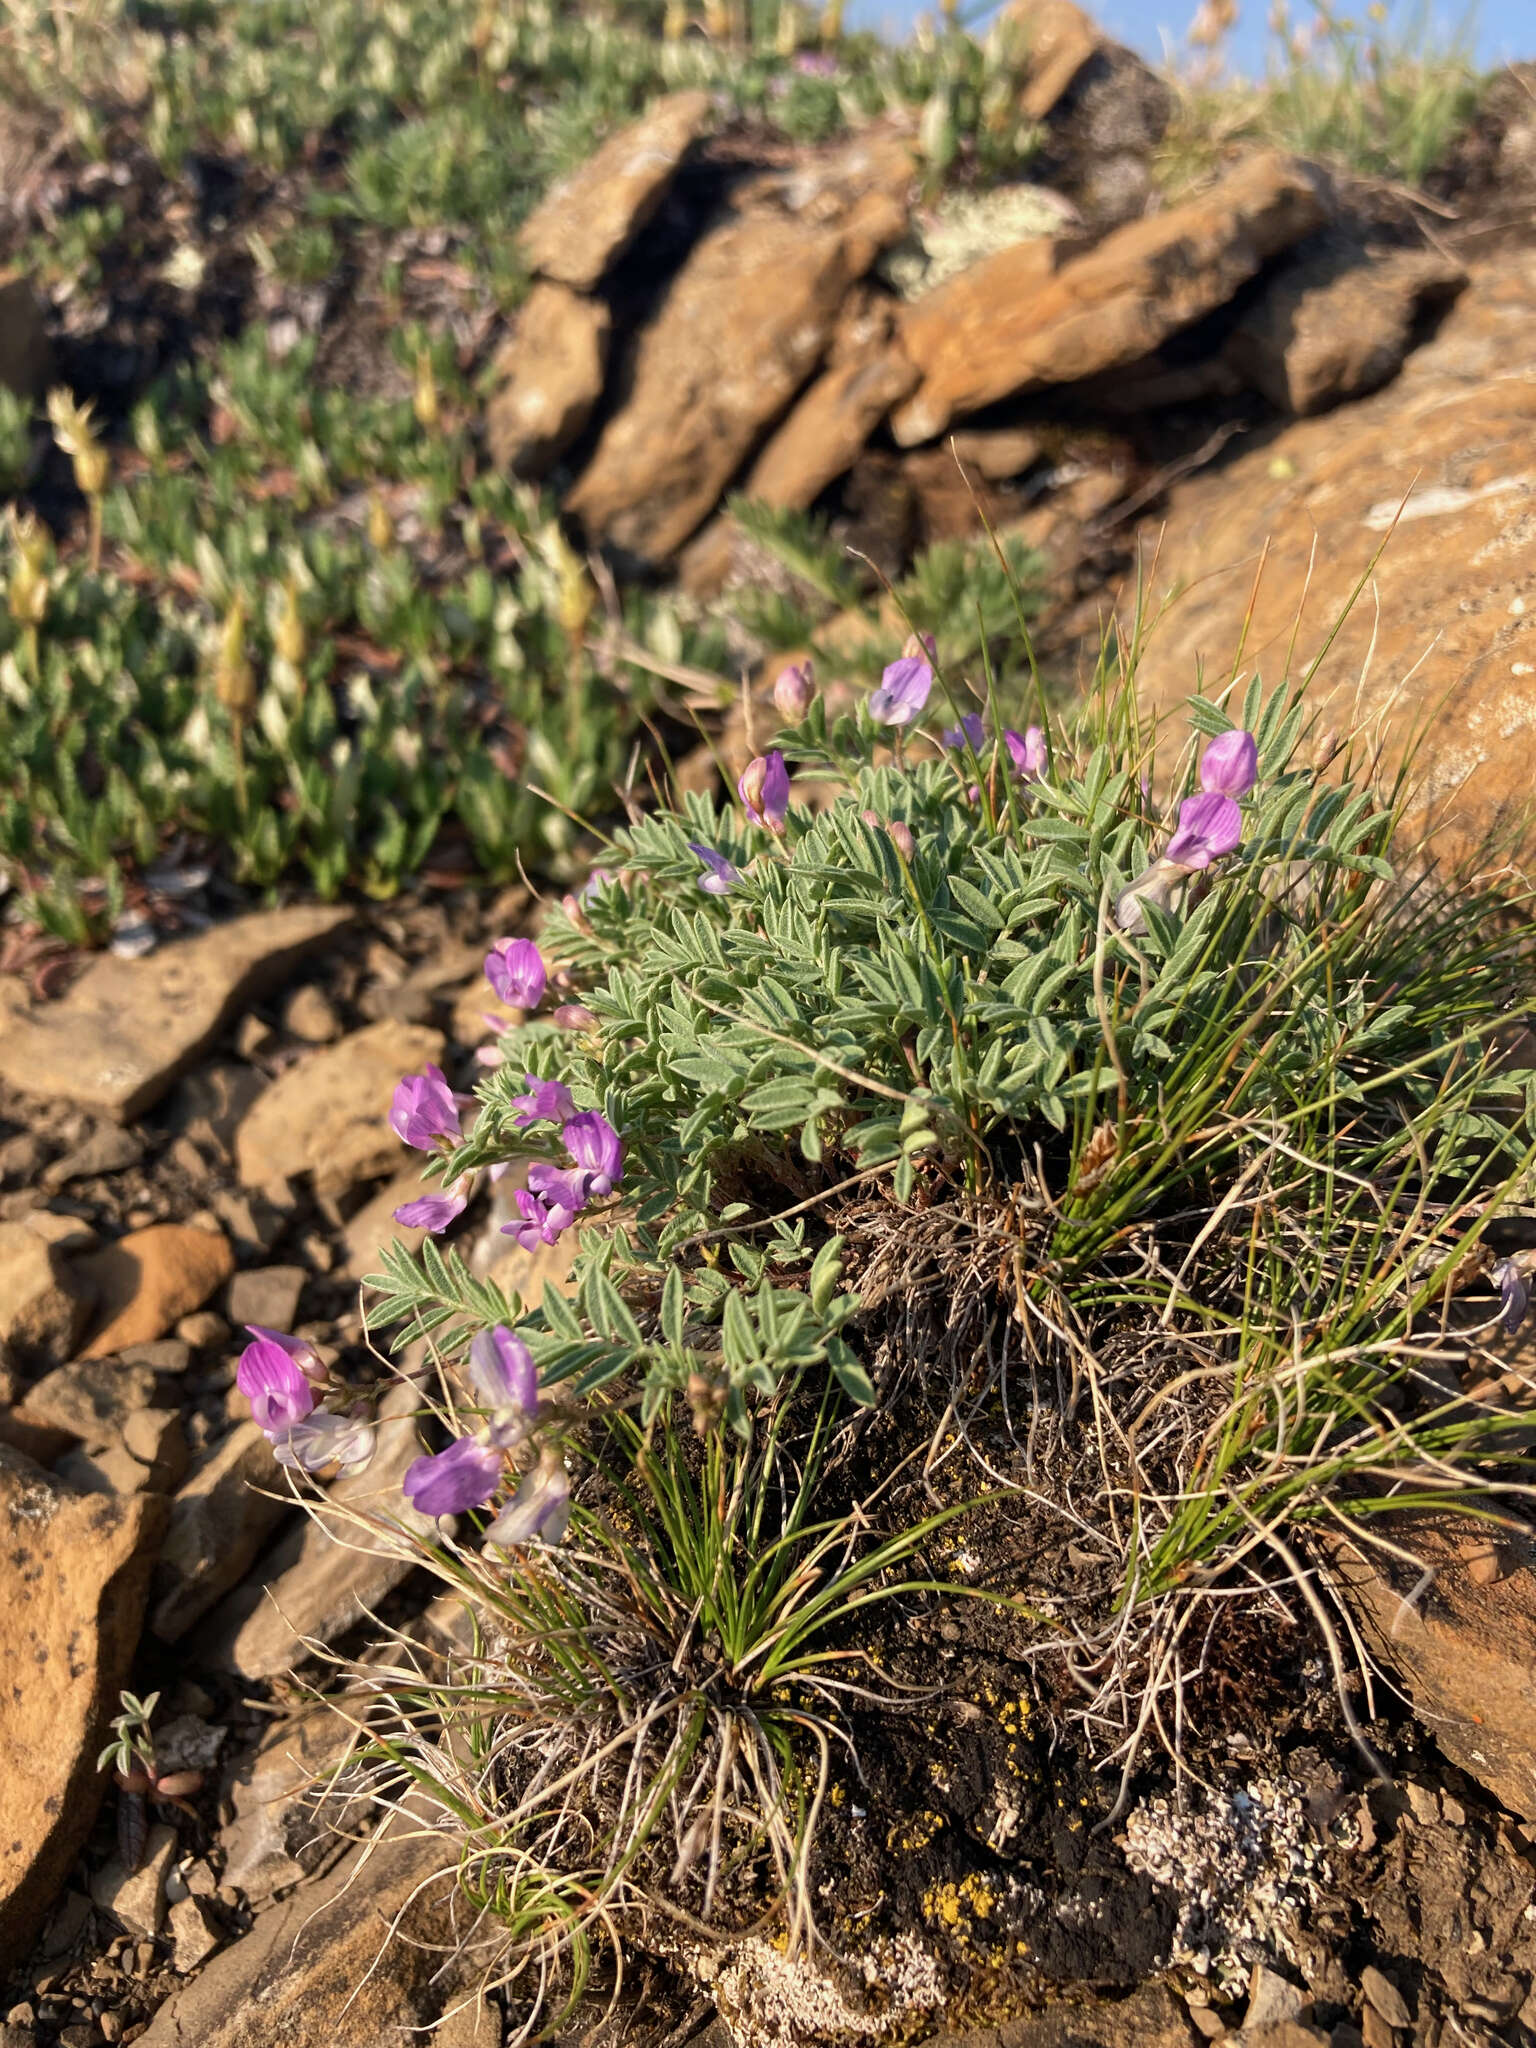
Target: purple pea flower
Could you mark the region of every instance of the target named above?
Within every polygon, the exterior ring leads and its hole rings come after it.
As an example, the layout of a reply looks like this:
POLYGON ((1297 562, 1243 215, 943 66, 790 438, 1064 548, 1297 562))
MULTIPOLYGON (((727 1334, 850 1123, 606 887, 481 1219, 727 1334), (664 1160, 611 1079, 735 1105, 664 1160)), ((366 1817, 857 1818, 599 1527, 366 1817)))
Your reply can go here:
POLYGON ((1524 1276, 1512 1259, 1502 1259, 1495 1264, 1491 1277, 1500 1290, 1501 1298, 1500 1319, 1506 1332, 1512 1336, 1518 1332, 1528 1312, 1530 1296, 1529 1286, 1524 1276))
POLYGON ((282 1438, 274 1440, 274 1452, 277 1462, 289 1468, 315 1473, 335 1464, 343 1476, 363 1471, 371 1461, 377 1443, 374 1425, 359 1416, 343 1416, 320 1410, 294 1423, 282 1438))
POLYGON ((1187 869, 1203 869, 1236 849, 1241 839, 1242 819, 1236 801, 1222 793, 1208 792, 1185 798, 1180 805, 1178 825, 1165 850, 1165 859, 1187 869))
POLYGON ((520 1112, 514 1119, 516 1126, 523 1127, 542 1121, 557 1122, 574 1114, 574 1104, 568 1087, 563 1082, 542 1080, 531 1073, 527 1073, 528 1092, 513 1098, 510 1106, 520 1112))
POLYGON ((474 1436, 464 1436, 439 1453, 420 1456, 406 1470, 402 1488, 418 1512, 431 1517, 456 1514, 485 1503, 496 1490, 502 1477, 503 1453, 479 1442, 474 1436))
POLYGON ((945 729, 942 735, 943 744, 948 748, 957 749, 963 748, 968 742, 972 750, 979 753, 985 741, 985 727, 982 717, 976 713, 961 714, 960 724, 956 727, 945 729))
POLYGON ((585 1005, 577 1003, 559 1005, 552 1013, 552 1021, 562 1029, 583 1030, 595 1028, 599 1021, 596 1015, 585 1005))
POLYGON ((499 999, 513 1007, 529 1010, 536 1009, 543 996, 547 979, 546 966, 537 946, 528 939, 501 939, 487 953, 484 965, 487 979, 499 999))
POLYGON ((706 872, 700 877, 698 885, 701 890, 712 895, 724 895, 741 877, 735 866, 721 854, 703 843, 689 842, 689 849, 704 865, 706 872))
POLYGON ((1005 729, 1003 737, 1014 771, 1020 778, 1027 779, 1043 774, 1047 761, 1047 751, 1043 730, 1038 726, 1030 725, 1021 736, 1016 730, 1005 729))
POLYGON ((538 1404, 538 1376, 531 1352, 523 1338, 502 1324, 478 1333, 471 1341, 467 1373, 473 1389, 490 1415, 489 1440, 496 1448, 509 1449, 527 1435, 538 1404))
MULTIPOLYGON (((571 1156, 584 1171, 584 1197, 610 1195, 622 1175, 623 1144, 612 1125, 597 1111, 589 1111, 576 1115, 563 1126, 562 1138, 571 1156)), ((536 1169, 530 1169, 529 1184, 534 1185, 533 1174, 536 1169)))
POLYGON ((418 1198, 394 1210, 394 1220, 409 1228, 420 1228, 431 1234, 440 1234, 462 1213, 468 1205, 471 1175, 462 1175, 448 1190, 418 1198))
POLYGON ((925 706, 934 681, 933 670, 928 660, 920 653, 905 654, 884 668, 880 686, 868 699, 869 716, 878 724, 903 727, 916 719, 925 706))
POLYGON ((485 1542, 505 1548, 536 1540, 551 1544, 558 1543, 566 1532, 570 1517, 570 1481, 563 1467, 551 1452, 541 1459, 537 1469, 522 1480, 514 1495, 486 1531, 485 1542))
POLYGON ((390 1126, 401 1140, 415 1149, 432 1150, 440 1140, 456 1141, 462 1134, 457 1102, 441 1070, 436 1065, 428 1065, 422 1074, 405 1076, 396 1086, 388 1119, 390 1126))
POLYGON ((1202 792, 1236 800, 1248 796, 1257 779, 1257 744, 1254 736, 1245 730, 1233 729, 1215 738, 1206 749, 1200 763, 1199 774, 1202 792))
POLYGON ((836 76, 838 69, 838 60, 830 53, 798 52, 793 60, 794 69, 803 75, 826 78, 836 76))
POLYGON ((309 1376, 323 1378, 325 1369, 318 1353, 310 1342, 291 1334, 259 1325, 244 1325, 245 1329, 251 1337, 277 1346, 309 1376))
POLYGON ((790 786, 787 768, 781 751, 772 750, 765 756, 754 757, 738 780, 738 796, 750 820, 776 833, 783 832, 786 820, 790 786))
POLYGON ((237 1366, 236 1385, 249 1401, 253 1420, 270 1439, 285 1435, 291 1427, 309 1415, 315 1406, 312 1384, 298 1363, 281 1344, 262 1336, 244 1348, 237 1366))

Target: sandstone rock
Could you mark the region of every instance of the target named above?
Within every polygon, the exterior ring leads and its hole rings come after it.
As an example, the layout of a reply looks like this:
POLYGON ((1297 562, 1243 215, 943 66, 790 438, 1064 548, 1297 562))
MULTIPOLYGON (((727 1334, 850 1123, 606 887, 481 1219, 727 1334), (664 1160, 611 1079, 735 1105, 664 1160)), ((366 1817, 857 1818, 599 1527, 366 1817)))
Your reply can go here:
POLYGON ((83 1355, 89 1359, 102 1358, 165 1336, 182 1316, 201 1307, 234 1270, 234 1255, 223 1234, 188 1225, 166 1223, 131 1232, 111 1245, 78 1261, 76 1269, 98 1297, 98 1313, 104 1318, 83 1355))
POLYGON ((742 486, 744 495, 784 509, 804 509, 851 464, 874 429, 917 382, 919 372, 893 344, 891 302, 856 292, 840 314, 828 366, 809 386, 759 454, 742 486))
POLYGON ((1244 2032, 1280 2025, 1303 2017, 1308 2001, 1301 1989, 1264 1963, 1255 1963, 1251 1973, 1247 2006, 1243 2026, 1244 2032))
POLYGON ((1267 152, 1250 157, 1208 191, 1178 207, 1118 229, 1086 253, 1064 258, 1059 243, 1035 240, 1002 250, 905 308, 900 327, 901 346, 922 372, 923 383, 891 419, 896 441, 907 447, 941 434, 953 419, 1020 392, 1079 380, 1149 354, 1170 334, 1223 304, 1265 261, 1320 225, 1325 211, 1315 174, 1284 155, 1267 152))
POLYGON ((22 397, 37 398, 46 390, 52 376, 52 352, 41 307, 28 277, 0 272, 0 385, 22 397))
POLYGON ((256 1325, 288 1332, 294 1328, 302 1292, 310 1277, 305 1268, 291 1265, 278 1265, 239 1273, 230 1281, 227 1300, 229 1320, 242 1335, 247 1325, 256 1325))
POLYGON ((167 1917, 173 1944, 172 1966, 179 1975, 190 1975, 204 1963, 220 1944, 222 1937, 202 1900, 196 1896, 188 1896, 172 1906, 167 1917))
POLYGON ((172 1500, 168 1527, 155 1577, 151 1624, 162 1641, 177 1641, 252 1565, 267 1535, 293 1505, 282 1474, 258 1425, 249 1421, 236 1427, 206 1456, 172 1500))
POLYGON ((135 1412, 155 1402, 159 1377, 152 1366, 104 1359, 78 1362, 55 1369, 33 1385, 17 1412, 20 1419, 35 1426, 62 1431, 79 1440, 90 1451, 121 1441, 126 1423, 135 1412))
POLYGON ((1243 636, 1242 681, 1257 668, 1271 689, 1280 682, 1295 630, 1294 675, 1313 663, 1377 550, 1372 587, 1343 625, 1308 690, 1321 725, 1384 721, 1389 773, 1412 727, 1426 725, 1417 770, 1421 786, 1408 834, 1430 833, 1435 851, 1450 860, 1475 851, 1488 833, 1517 829, 1531 794, 1531 745, 1536 736, 1536 468, 1524 457, 1536 433, 1536 384, 1527 373, 1536 291, 1528 266, 1492 263, 1478 270, 1432 340, 1412 353, 1395 382, 1340 414, 1299 421, 1215 471, 1179 483, 1143 532, 1143 553, 1159 563, 1147 600, 1152 612, 1181 590, 1150 635, 1137 674, 1138 700, 1149 711, 1181 707, 1200 668, 1226 675, 1243 636), (1269 549, 1246 635, 1243 628, 1260 553, 1269 549))
POLYGON ((1527 1545, 1524 1569, 1494 1583, 1478 1585, 1465 1565, 1455 1516, 1395 1515, 1377 1526, 1406 1556, 1392 1556, 1342 1538, 1329 1545, 1332 1565, 1370 1652, 1399 1672, 1417 1710, 1442 1750, 1514 1812, 1536 1820, 1536 1719, 1531 1674, 1536 1665, 1536 1553, 1527 1545), (1409 1600, 1424 1570, 1435 1574, 1429 1589, 1409 1600))
POLYGON ((438 2025, 431 2036, 431 2048, 501 2048, 503 2033, 500 2013, 477 1991, 467 1995, 438 2025))
POLYGON ((441 1840, 389 1837, 351 1855, 332 1874, 261 1916, 250 1933, 212 1960, 200 1975, 162 2007, 141 2039, 142 2048, 339 2048, 353 2042, 373 2048, 407 2040, 401 2029, 426 2026, 438 2017, 450 1994, 436 1981, 444 1961, 438 1949, 450 1926, 449 1902, 455 1888, 449 1852, 441 1840))
POLYGON ((902 229, 911 158, 893 138, 873 137, 789 181, 743 189, 691 251, 655 314, 629 344, 617 375, 624 397, 567 502, 591 535, 646 561, 660 562, 680 547, 706 517, 762 432, 783 410, 820 363, 846 291, 902 229))
POLYGON ((0 1955, 23 1956, 92 1826, 106 1780, 95 1767, 136 1649, 154 1550, 165 1524, 166 1504, 154 1496, 128 1500, 73 1493, 24 1458, 0 1449, 0 1632, 5 1678, 5 1712, 0 1718, 0 1955))
POLYGON ((255 1188, 308 1171, 318 1194, 338 1193, 398 1166, 402 1147, 386 1121, 395 1086, 404 1075, 442 1059, 445 1042, 441 1033, 425 1027, 383 1020, 307 1056, 281 1074, 256 1101, 236 1133, 236 1162, 242 1183, 255 1188))
POLYGON ((1433 250, 1370 251, 1361 241, 1339 230, 1310 239, 1269 277, 1228 338, 1224 352, 1235 369, 1278 408, 1293 414, 1310 414, 1381 387, 1399 372, 1422 316, 1452 300, 1466 285, 1466 272, 1433 250))
POLYGON ((264 1559, 259 1583, 238 1587, 212 1615, 198 1638, 199 1657, 248 1679, 270 1678, 303 1660, 308 1642, 330 1643, 358 1621, 415 1567, 419 1555, 406 1539, 431 1535, 436 1524, 413 1508, 401 1490, 405 1470, 422 1450, 416 1418, 422 1399, 414 1385, 394 1387, 382 1402, 376 1452, 366 1471, 336 1479, 326 1495, 264 1559), (348 1512, 368 1519, 370 1530, 345 1518, 348 1512))
POLYGON ((355 1831, 365 1817, 367 1804, 341 1769, 355 1739, 347 1718, 328 1705, 318 1705, 274 1726, 235 1776, 229 1792, 234 1814, 219 1836, 226 1857, 224 1879, 255 1902, 330 1867, 345 1852, 347 1830, 355 1831))
POLYGON ((959 430, 944 443, 968 472, 988 481, 1004 481, 1021 475, 1035 464, 1045 452, 1045 442, 1039 431, 1029 427, 997 427, 959 430))
POLYGON ((259 913, 234 920, 135 960, 101 954, 57 1002, 29 1003, 0 983, 0 1077, 33 1096, 67 1098, 128 1123, 150 1108, 236 1011, 282 977, 295 962, 350 920, 349 910, 312 904, 259 913))
POLYGON ((128 1933, 152 1937, 158 1934, 164 1914, 166 1880, 180 1839, 175 1828, 165 1825, 151 1826, 139 1866, 131 1872, 117 1855, 112 1856, 91 1879, 91 1897, 98 1910, 110 1914, 128 1933))
POLYGON ((312 984, 306 984, 295 991, 285 1004, 282 1018, 284 1030, 308 1043, 320 1044, 329 1042, 341 1034, 342 1027, 334 1005, 324 991, 312 984))
POLYGON ((454 1043, 463 1046, 477 1046, 493 1035, 499 1035, 520 1020, 524 1013, 501 1002, 482 973, 455 995, 449 1027, 454 1043))
POLYGON ((381 1270, 384 1248, 397 1243, 414 1252, 428 1233, 395 1222, 393 1211, 423 1194, 424 1184, 419 1168, 410 1168, 395 1177, 350 1218, 344 1231, 345 1261, 339 1275, 357 1283, 381 1270))
POLYGON ((487 410, 487 440, 493 459, 505 472, 529 478, 542 477, 584 430, 602 393, 611 324, 609 309, 602 301, 586 298, 555 282, 536 283, 518 314, 515 334, 498 355, 495 368, 500 383, 487 410))
POLYGON ((1052 112, 1089 60, 1101 49, 1104 39, 1095 22, 1071 0, 1012 0, 1006 16, 1024 38, 1025 59, 1020 100, 1021 111, 1032 121, 1042 121, 1052 112))
POLYGON ((661 98, 642 119, 616 133, 576 172, 555 186, 523 225, 517 237, 523 255, 535 272, 581 290, 590 289, 660 204, 687 148, 712 125, 712 101, 704 91, 685 91, 661 98))
POLYGON ((56 1250, 24 1222, 0 1223, 0 1341, 17 1359, 39 1361, 68 1356, 89 1313, 91 1296, 79 1275, 63 1262, 56 1250))

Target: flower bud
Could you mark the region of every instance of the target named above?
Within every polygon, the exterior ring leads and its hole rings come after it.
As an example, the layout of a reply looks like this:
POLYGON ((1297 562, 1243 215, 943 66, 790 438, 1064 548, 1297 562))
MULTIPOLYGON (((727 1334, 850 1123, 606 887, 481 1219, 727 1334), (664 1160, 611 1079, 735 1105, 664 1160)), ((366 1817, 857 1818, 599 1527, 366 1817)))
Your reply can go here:
POLYGON ((392 546, 395 535, 393 520, 382 498, 377 492, 370 494, 367 524, 367 535, 371 546, 378 552, 383 552, 392 546))
POLYGON ((815 695, 814 666, 808 658, 803 664, 792 664, 782 669, 773 686, 773 702, 787 725, 797 725, 805 719, 815 695))
POLYGON ((425 349, 417 354, 413 395, 413 409, 417 422, 425 432, 435 431, 440 421, 439 398, 430 356, 425 349))

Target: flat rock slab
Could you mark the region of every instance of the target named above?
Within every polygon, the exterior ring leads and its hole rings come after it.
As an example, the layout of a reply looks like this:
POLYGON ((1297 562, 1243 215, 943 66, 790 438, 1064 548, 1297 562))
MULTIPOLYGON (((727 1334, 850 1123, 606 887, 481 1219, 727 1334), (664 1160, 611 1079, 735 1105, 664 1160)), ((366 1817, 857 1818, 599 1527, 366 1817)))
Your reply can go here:
POLYGON ((1319 180, 1308 167, 1277 152, 1251 156, 1210 189, 1186 203, 1122 226, 1085 253, 1072 255, 1051 239, 1034 239, 1000 250, 909 305, 902 318, 899 341, 923 377, 917 391, 891 417, 898 444, 909 447, 942 434, 951 421, 1013 395, 1088 378, 1151 354, 1167 337, 1222 305, 1272 257, 1323 224, 1325 210, 1319 180))
POLYGON ((104 1112, 121 1122, 134 1120, 150 1108, 243 1005, 280 980, 303 955, 350 921, 351 912, 337 906, 296 906, 235 919, 137 960, 100 955, 58 1002, 29 1002, 12 981, 0 982, 0 1077, 28 1095, 63 1098, 104 1112))
POLYGON ((152 1626, 163 1642, 176 1641, 246 1574, 273 1528, 293 1507, 284 1476, 258 1424, 247 1421, 236 1426, 201 1462, 175 1496, 155 1578, 152 1626))
POLYGON ((1148 616, 1158 616, 1137 669, 1137 700, 1152 712, 1179 712, 1198 673, 1226 678, 1241 641, 1238 691, 1256 670, 1273 689, 1289 669, 1296 679, 1322 655, 1308 695, 1322 728, 1383 720, 1389 773, 1415 727, 1427 727, 1414 768, 1419 791, 1408 832, 1429 832, 1434 850, 1449 860, 1478 853, 1487 834, 1518 836, 1530 804, 1536 707, 1536 387, 1530 343, 1536 316, 1536 274, 1525 261, 1479 266, 1433 338, 1410 355, 1394 382, 1342 412, 1298 421, 1221 469, 1173 486, 1166 508, 1143 528, 1142 552, 1157 574, 1146 594, 1148 616), (1372 582, 1323 656, 1323 647, 1368 567, 1372 582))
POLYGON ((386 1121, 394 1090, 401 1078, 443 1058, 444 1036, 432 1028, 384 1020, 303 1057, 279 1076, 257 1100, 236 1131, 236 1162, 243 1185, 258 1188, 308 1172, 318 1193, 338 1193, 399 1167, 404 1149, 386 1121))
POLYGON ((608 306, 551 281, 536 282, 518 313, 516 331, 496 360, 498 386, 487 409, 487 440, 494 462, 512 475, 541 478, 586 427, 603 388, 611 322, 608 306))
POLYGON ((216 1958, 160 2010, 141 2040, 142 2048, 355 2048, 407 2048, 453 1999, 453 1991, 434 1981, 444 1968, 440 1946, 450 1927, 449 1899, 455 1888, 452 1867, 452 1840, 438 1836, 383 1841, 348 1857, 335 1871, 260 1916, 251 1932, 216 1958))
POLYGON ((24 1955, 90 1832, 106 1781, 95 1766, 137 1646, 155 1549, 166 1523, 166 1502, 157 1495, 123 1499, 103 1494, 76 1494, 26 1459, 0 1448, 0 1655, 5 1673, 0 1730, 0 1956, 24 1955))
POLYGON ((615 377, 622 398, 567 502, 591 534, 642 560, 659 563, 672 555, 702 523, 756 442, 820 365, 846 292, 906 225, 905 193, 914 168, 908 146, 892 135, 872 135, 789 178, 746 186, 696 244, 652 317, 629 342, 615 377))
POLYGON ((1392 1556, 1342 1538, 1330 1544, 1331 1563, 1372 1654, 1400 1672, 1417 1711, 1443 1752, 1512 1811, 1536 1821, 1536 1547, 1511 1560, 1514 1569, 1490 1583, 1478 1583, 1468 1563, 1486 1547, 1488 1531, 1453 1516, 1403 1515, 1375 1524, 1405 1556, 1392 1556), (1429 1587, 1419 1589, 1424 1571, 1434 1573, 1429 1587))
POLYGON ((81 1277, 96 1296, 102 1323, 84 1352, 88 1359, 104 1358, 166 1336, 181 1317, 200 1308, 234 1272, 234 1253, 222 1232, 167 1222, 129 1233, 112 1244, 75 1262, 81 1277))
POLYGON ((702 91, 684 91, 659 99, 642 118, 614 134, 574 173, 554 186, 519 231, 517 242, 534 272, 580 290, 589 290, 659 206, 688 147, 711 127, 713 119, 711 95, 702 91))
POLYGON ((234 1814, 220 1832, 225 1880, 255 1902, 332 1866, 344 1851, 346 1832, 356 1832, 366 1819, 367 1801, 351 1790, 342 1767, 354 1744, 354 1729, 334 1707, 320 1704, 276 1725, 266 1734, 252 1757, 238 1770, 228 1791, 234 1814))
POLYGON ((1466 271, 1436 251, 1403 249, 1373 252, 1351 235, 1334 230, 1306 241, 1285 261, 1243 313, 1225 346, 1225 357, 1242 376, 1283 412, 1308 415, 1379 388, 1397 374, 1411 349, 1420 322, 1435 309, 1449 304, 1467 284, 1466 271))
POLYGON ((355 1624, 416 1567, 421 1541, 432 1538, 436 1524, 413 1508, 401 1490, 405 1470, 423 1450, 416 1418, 422 1397, 407 1383, 392 1389, 382 1404, 375 1455, 366 1470, 337 1479, 326 1495, 263 1560, 257 1583, 240 1586, 213 1612, 194 1646, 198 1658, 252 1680, 272 1677, 304 1659, 308 1642, 330 1643, 355 1624))

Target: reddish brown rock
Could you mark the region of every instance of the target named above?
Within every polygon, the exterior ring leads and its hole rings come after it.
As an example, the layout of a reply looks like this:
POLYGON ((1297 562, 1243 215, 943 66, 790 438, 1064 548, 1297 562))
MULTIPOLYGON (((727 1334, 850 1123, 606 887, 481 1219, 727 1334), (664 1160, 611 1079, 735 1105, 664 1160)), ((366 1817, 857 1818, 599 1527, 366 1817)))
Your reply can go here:
POLYGON ((744 188, 689 255, 654 316, 634 337, 616 374, 625 396, 567 502, 591 535, 645 561, 661 562, 683 544, 709 513, 765 428, 780 415, 823 358, 847 289, 903 229, 911 156, 895 137, 871 137, 828 162, 744 188))
POLYGON ((1490 1583, 1468 1568, 1483 1536, 1477 1525, 1453 1516, 1398 1515, 1373 1526, 1396 1547, 1393 1554, 1342 1537, 1329 1545, 1332 1565, 1370 1652, 1401 1675, 1420 1717, 1445 1753, 1514 1812, 1536 1820, 1536 1545, 1518 1544, 1520 1567, 1490 1583))
POLYGON ((53 1002, 28 1003, 10 980, 0 981, 0 1077, 30 1095, 65 1098, 104 1111, 120 1121, 132 1121, 153 1105, 224 1024, 266 987, 273 986, 308 951, 350 920, 351 912, 334 906, 308 905, 252 914, 131 961, 106 953, 92 962, 63 998, 53 1002))
POLYGON ((84 1282, 95 1291, 102 1320, 84 1354, 87 1359, 106 1358, 137 1345, 153 1342, 171 1330, 179 1318, 201 1307, 234 1272, 234 1255, 222 1232, 168 1222, 132 1232, 105 1248, 75 1262, 84 1282))
POLYGON ((712 101, 704 91, 685 91, 660 99, 643 118, 613 135, 574 173, 552 189, 517 234, 522 253, 534 272, 584 291, 591 288, 660 204, 687 148, 712 125, 712 101))
POLYGON ((1090 59, 1103 47, 1104 37, 1094 21, 1072 0, 1011 0, 1006 17, 1023 42, 1023 81, 1020 94, 1020 108, 1031 121, 1042 121, 1053 111, 1090 59))
POLYGON ((1226 343, 1225 356, 1235 370, 1280 409, 1296 415, 1310 414, 1377 389, 1399 372, 1421 320, 1453 299, 1466 285, 1466 273, 1458 264, 1430 249, 1372 252, 1352 236, 1335 231, 1308 241, 1267 281, 1261 294, 1246 310, 1226 343))
POLYGON ((536 283, 519 313, 515 333, 499 355, 495 366, 500 382, 487 411, 487 439, 494 461, 507 472, 532 479, 544 475, 586 427, 603 387, 612 317, 603 302, 584 297, 557 283, 536 283))
POLYGON ((0 1730, 0 1956, 23 1956, 91 1829, 106 1781, 95 1766, 137 1645, 154 1550, 165 1524, 166 1502, 154 1495, 125 1500, 102 1494, 77 1495, 23 1457, 0 1448, 0 1653, 5 1674, 0 1730))
POLYGON ((938 436, 954 419, 1020 392, 1082 379, 1150 354, 1167 336, 1227 302, 1264 262, 1320 225, 1325 211, 1315 174, 1284 155, 1268 152, 1249 157, 1211 189, 1180 206, 1117 229, 1087 253, 1065 258, 1058 242, 1037 239, 1001 250, 905 308, 900 343, 923 375, 917 391, 892 417, 897 442, 909 446, 938 436))
POLYGON ((1142 534, 1144 557, 1158 568, 1147 598, 1151 613, 1162 612, 1137 671, 1138 698, 1150 710, 1175 711, 1199 672, 1226 675, 1243 637, 1242 679, 1257 670, 1270 688, 1281 682, 1295 631, 1291 671, 1297 677, 1314 662, 1377 551, 1370 585, 1334 639, 1309 690, 1323 726, 1384 718, 1390 766, 1413 727, 1428 722, 1414 770, 1420 793, 1411 832, 1430 831, 1436 849, 1450 859, 1479 847, 1487 834, 1518 834, 1530 802, 1536 709, 1536 386, 1529 370, 1536 287, 1528 265, 1492 264, 1478 270, 1432 340, 1411 354, 1396 381, 1342 413, 1300 421, 1217 470, 1179 483, 1142 534), (1261 553, 1268 550, 1249 625, 1244 626, 1261 553))

